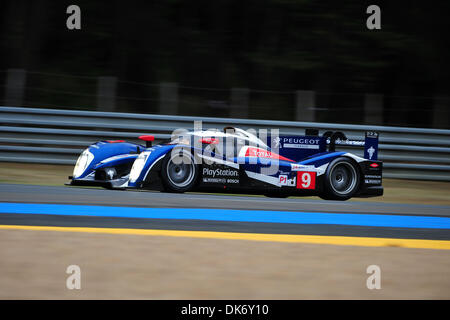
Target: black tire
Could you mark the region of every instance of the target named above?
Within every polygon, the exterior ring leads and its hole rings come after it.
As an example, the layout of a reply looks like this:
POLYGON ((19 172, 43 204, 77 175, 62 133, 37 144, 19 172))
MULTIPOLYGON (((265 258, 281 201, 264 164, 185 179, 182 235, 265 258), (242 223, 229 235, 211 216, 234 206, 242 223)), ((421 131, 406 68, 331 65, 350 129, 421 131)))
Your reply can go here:
POLYGON ((199 170, 192 154, 188 150, 182 149, 174 149, 164 157, 161 167, 161 181, 165 191, 181 193, 191 190, 197 182, 199 174, 199 170))
POLYGON ((327 200, 340 200, 342 201, 350 199, 359 190, 360 184, 360 173, 357 164, 350 159, 343 157, 339 157, 330 163, 325 174, 324 189, 320 197, 327 200))

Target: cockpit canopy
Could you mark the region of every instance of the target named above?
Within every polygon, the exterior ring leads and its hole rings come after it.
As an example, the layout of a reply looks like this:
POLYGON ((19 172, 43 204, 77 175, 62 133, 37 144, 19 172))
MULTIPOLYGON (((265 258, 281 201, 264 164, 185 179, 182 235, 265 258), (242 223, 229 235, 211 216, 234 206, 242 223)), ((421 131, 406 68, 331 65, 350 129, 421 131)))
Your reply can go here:
POLYGON ((267 144, 264 142, 254 134, 248 131, 234 127, 228 126, 223 128, 223 130, 213 129, 209 129, 202 131, 184 132, 179 135, 172 135, 172 139, 171 144, 190 144, 193 137, 204 138, 215 138, 220 140, 225 138, 229 139, 231 138, 235 138, 237 146, 241 146, 248 145, 257 146, 261 148, 268 148, 267 144))

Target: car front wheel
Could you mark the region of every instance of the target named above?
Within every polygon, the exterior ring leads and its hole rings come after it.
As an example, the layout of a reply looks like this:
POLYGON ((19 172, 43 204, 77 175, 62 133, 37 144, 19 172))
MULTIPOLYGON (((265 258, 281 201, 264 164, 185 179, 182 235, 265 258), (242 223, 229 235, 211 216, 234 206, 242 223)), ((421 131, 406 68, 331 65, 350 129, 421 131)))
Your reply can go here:
POLYGON ((192 155, 189 151, 183 149, 175 150, 167 154, 162 163, 161 172, 162 183, 166 191, 175 192, 186 192, 192 189, 196 182, 199 174, 197 166, 192 155))

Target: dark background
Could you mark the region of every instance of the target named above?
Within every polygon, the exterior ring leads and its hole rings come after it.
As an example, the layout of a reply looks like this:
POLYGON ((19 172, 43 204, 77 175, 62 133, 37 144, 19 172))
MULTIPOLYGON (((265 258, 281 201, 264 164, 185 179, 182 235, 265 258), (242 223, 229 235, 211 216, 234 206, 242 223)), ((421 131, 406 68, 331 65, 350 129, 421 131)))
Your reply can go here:
POLYGON ((450 63, 449 59, 450 1, 391 1, 387 2, 292 0, 141 1, 138 5, 130 1, 53 1, 47 0, 25 1, 0 1, 0 100, 4 104, 3 94, 7 70, 12 68, 25 69, 27 74, 24 106, 37 107, 99 110, 96 101, 98 76, 112 76, 118 78, 115 112, 164 113, 159 106, 160 82, 178 83, 178 114, 185 115, 229 117, 230 88, 249 88, 249 118, 291 120, 295 118, 296 90, 313 90, 316 94, 316 122, 364 123, 363 107, 365 94, 383 94, 382 125, 449 128, 448 114, 449 105, 450 63), (381 7, 381 30, 367 30, 366 25, 366 7, 374 3, 381 7), (81 30, 66 29, 67 8, 71 3, 81 7, 81 30))

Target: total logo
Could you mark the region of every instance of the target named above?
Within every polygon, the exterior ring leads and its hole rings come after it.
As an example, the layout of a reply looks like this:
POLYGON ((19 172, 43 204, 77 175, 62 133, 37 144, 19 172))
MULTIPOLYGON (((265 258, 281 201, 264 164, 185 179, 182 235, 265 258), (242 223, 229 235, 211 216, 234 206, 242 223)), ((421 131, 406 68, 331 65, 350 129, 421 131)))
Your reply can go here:
POLYGON ((282 156, 267 150, 261 149, 260 148, 248 147, 245 152, 245 156, 248 157, 256 157, 263 158, 276 159, 278 160, 293 161, 282 156))
POLYGON ((295 187, 296 185, 296 177, 295 177, 291 179, 288 178, 288 175, 280 175, 279 178, 279 185, 282 186, 290 186, 295 187))

